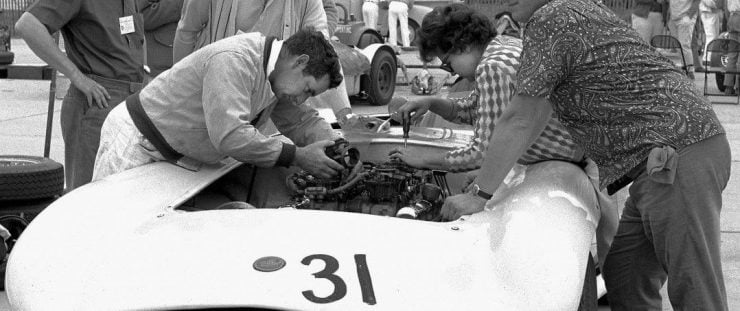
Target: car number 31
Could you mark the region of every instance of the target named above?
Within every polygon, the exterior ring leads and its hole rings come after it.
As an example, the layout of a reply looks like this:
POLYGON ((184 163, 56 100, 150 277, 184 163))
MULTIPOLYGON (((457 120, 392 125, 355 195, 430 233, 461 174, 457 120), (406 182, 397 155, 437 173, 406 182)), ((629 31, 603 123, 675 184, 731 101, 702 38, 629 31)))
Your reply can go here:
MULTIPOLYGON (((329 255, 323 254, 314 254, 301 259, 301 263, 308 266, 315 261, 324 261, 324 266, 323 270, 313 273, 315 278, 329 280, 333 285, 333 291, 327 297, 317 297, 312 290, 306 290, 302 292, 303 296, 309 301, 322 304, 334 302, 344 298, 347 292, 347 286, 344 280, 339 276, 335 274, 339 268, 339 261, 335 258, 329 255)), ((376 305, 376 300, 365 254, 355 254, 354 259, 363 302, 370 305, 376 305)))

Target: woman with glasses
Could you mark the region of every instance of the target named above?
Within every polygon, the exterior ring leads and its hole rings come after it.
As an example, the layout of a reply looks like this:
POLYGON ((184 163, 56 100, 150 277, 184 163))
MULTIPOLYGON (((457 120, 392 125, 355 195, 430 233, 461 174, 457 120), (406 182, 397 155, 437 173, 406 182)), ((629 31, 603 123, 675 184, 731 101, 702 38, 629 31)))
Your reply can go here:
MULTIPOLYGON (((475 89, 469 96, 458 99, 427 97, 409 101, 398 109, 398 113, 414 122, 419 120, 428 110, 449 121, 457 123, 466 123, 474 126, 474 135, 472 140, 466 147, 439 154, 425 154, 412 149, 395 150, 390 156, 415 167, 456 171, 471 171, 480 167, 497 121, 508 105, 511 96, 514 92, 517 71, 522 44, 520 39, 505 35, 497 35, 496 30, 487 17, 463 4, 452 4, 436 8, 425 17, 417 34, 417 41, 421 59, 428 63, 439 57, 442 64, 440 68, 476 83, 475 89)), ((583 154, 557 120, 552 118, 546 130, 540 137, 520 159, 519 164, 526 164, 555 159, 576 162, 581 162, 583 154)))

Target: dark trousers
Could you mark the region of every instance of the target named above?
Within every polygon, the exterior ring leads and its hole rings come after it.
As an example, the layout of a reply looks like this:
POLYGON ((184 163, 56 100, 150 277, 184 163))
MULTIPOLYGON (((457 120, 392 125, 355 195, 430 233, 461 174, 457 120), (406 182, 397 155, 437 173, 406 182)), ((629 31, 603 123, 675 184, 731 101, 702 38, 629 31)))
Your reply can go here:
POLYGON ((91 181, 96 154, 99 144, 101 127, 110 110, 122 102, 131 94, 141 89, 142 84, 125 81, 110 79, 92 75, 87 76, 94 80, 106 89, 111 98, 108 101, 108 108, 102 109, 95 104, 89 107, 84 93, 71 84, 62 103, 60 118, 62 135, 65 146, 65 169, 66 191, 70 191, 91 181))
POLYGON ((604 264, 604 274, 611 310, 661 310, 662 303, 659 291, 668 279, 668 295, 674 310, 728 310, 720 254, 720 213, 722 205, 722 194, 730 175, 730 150, 726 136, 721 134, 677 151, 679 157, 673 184, 653 182, 645 172, 636 178, 629 190, 630 195, 625 204, 616 236, 604 264))

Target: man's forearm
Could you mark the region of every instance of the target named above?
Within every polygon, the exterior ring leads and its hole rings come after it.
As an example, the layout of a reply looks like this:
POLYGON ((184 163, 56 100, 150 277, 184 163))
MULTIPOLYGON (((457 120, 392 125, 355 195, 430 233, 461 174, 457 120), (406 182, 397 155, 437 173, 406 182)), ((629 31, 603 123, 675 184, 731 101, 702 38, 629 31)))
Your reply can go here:
POLYGON ((16 31, 20 33, 21 37, 26 41, 30 49, 40 58, 45 62, 66 76, 73 81, 83 74, 59 48, 43 24, 31 13, 25 12, 18 21, 15 26, 16 31))
POLYGON ((536 139, 540 136, 552 114, 552 109, 548 101, 543 98, 524 96, 516 96, 501 117, 493 134, 476 182, 482 190, 488 193, 494 193, 519 158, 536 139))

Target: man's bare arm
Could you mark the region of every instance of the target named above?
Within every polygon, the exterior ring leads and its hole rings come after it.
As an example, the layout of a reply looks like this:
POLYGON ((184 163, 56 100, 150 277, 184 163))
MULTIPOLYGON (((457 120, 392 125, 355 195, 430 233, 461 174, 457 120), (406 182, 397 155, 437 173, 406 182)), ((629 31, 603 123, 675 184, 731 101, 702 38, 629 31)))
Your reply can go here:
POLYGON ((18 21, 15 26, 16 30, 27 43, 31 50, 40 58, 48 64, 69 78, 74 85, 87 96, 88 104, 90 107, 94 101, 101 109, 108 106, 107 101, 110 97, 106 89, 94 81, 83 74, 59 48, 45 26, 31 13, 25 12, 18 21))

